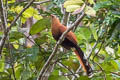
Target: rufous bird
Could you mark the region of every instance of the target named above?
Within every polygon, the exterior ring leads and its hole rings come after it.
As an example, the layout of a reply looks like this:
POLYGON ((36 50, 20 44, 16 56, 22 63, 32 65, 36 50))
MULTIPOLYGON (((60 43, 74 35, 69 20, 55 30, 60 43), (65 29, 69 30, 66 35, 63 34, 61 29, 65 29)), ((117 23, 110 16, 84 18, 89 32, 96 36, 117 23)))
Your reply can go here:
MULTIPOLYGON (((67 33, 64 40, 61 44, 63 47, 69 50, 72 49, 74 49, 74 51, 79 60, 80 63, 83 68, 83 69, 87 74, 89 77, 92 73, 92 69, 84 55, 83 51, 81 49, 78 45, 77 39, 75 35, 72 31, 71 31, 67 33)), ((51 14, 51 21, 52 19, 51 26, 51 30, 53 38, 57 41, 58 41, 63 32, 67 30, 67 27, 61 24, 59 20, 55 15, 51 14)))

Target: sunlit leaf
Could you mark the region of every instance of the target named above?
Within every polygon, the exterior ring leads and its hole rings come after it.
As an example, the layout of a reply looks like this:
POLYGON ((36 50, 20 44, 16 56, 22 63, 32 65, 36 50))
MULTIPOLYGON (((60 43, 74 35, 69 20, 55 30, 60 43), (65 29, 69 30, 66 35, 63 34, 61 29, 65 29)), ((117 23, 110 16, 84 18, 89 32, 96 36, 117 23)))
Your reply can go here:
POLYGON ((8 2, 7 0, 8 4, 13 3, 15 3, 15 0, 8 0, 8 2))
POLYGON ((69 12, 73 12, 75 10, 80 8, 80 6, 78 5, 70 5, 66 7, 66 11, 69 12))
POLYGON ((95 4, 94 0, 89 0, 87 1, 91 4, 95 4))
POLYGON ((64 7, 67 8, 67 6, 74 5, 78 5, 79 6, 84 3, 83 2, 82 0, 69 0, 64 3, 64 7))
POLYGON ((19 47, 19 45, 17 44, 13 44, 13 47, 16 49, 20 48, 19 47))
POLYGON ((5 61, 4 63, 5 59, 5 56, 1 56, 3 57, 0 59, 0 72, 3 72, 5 67, 5 61))
POLYGON ((88 6, 86 6, 85 11, 86 14, 94 17, 96 16, 96 12, 92 7, 88 6))

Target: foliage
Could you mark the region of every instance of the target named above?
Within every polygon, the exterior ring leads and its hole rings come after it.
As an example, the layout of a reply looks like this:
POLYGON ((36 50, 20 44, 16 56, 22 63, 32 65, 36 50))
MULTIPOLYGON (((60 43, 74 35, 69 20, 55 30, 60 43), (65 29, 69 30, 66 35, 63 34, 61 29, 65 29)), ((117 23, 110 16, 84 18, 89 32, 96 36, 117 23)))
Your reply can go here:
MULTIPOLYGON (((0 59, 0 80, 36 80, 37 77, 41 69, 52 52, 55 44, 55 40, 52 37, 50 29, 51 24, 50 17, 49 19, 50 14, 54 14, 59 17, 60 21, 62 19, 63 13, 61 13, 61 9, 62 5, 63 4, 66 11, 72 13, 76 10, 81 8, 85 1, 86 0, 53 0, 50 2, 42 4, 38 7, 34 4, 23 13, 19 18, 15 24, 11 29, 9 33, 8 40, 7 38, 6 43, 3 49, 2 56, 0 59), (31 45, 32 44, 26 41, 31 35, 34 41, 35 42, 31 42, 35 45, 30 46, 26 46, 27 44, 31 45), (30 36, 26 36, 27 29, 29 29, 28 33, 29 35, 30 36), (30 21, 29 22, 30 18, 35 19, 35 21, 30 21), (31 25, 30 28, 26 26, 31 25), (34 24, 32 23, 35 22, 34 24)), ((75 79, 78 80, 103 80, 103 78, 107 80, 119 80, 120 78, 120 4, 120 0, 88 0, 88 4, 85 8, 85 14, 86 14, 82 21, 75 31, 79 44, 79 45, 87 56, 89 56, 90 50, 92 50, 92 54, 89 60, 90 63, 94 71, 94 76, 91 78, 89 78, 83 74, 85 72, 81 69, 79 74, 81 76, 75 79), (93 50, 92 48, 96 43, 96 46, 93 50), (96 56, 94 55, 97 54, 96 56)), ((17 2, 14 0, 8 0, 7 4, 5 2, 7 0, 4 0, 4 5, 5 7, 5 3, 7 6, 7 25, 9 26, 13 20, 25 6, 27 1, 27 0, 21 2, 17 2)), ((57 51, 58 53, 63 54, 62 59, 60 56, 60 62, 69 68, 71 71, 76 72, 79 66, 79 62, 72 50, 66 52, 66 54, 65 55, 63 51, 61 51, 61 47, 57 51)), ((51 75, 48 79, 49 80, 71 80, 73 77, 72 73, 67 69, 57 64, 56 65, 51 75)), ((76 15, 72 15, 71 15, 69 19, 68 24, 73 22, 77 19, 76 15)), ((0 28, 0 40, 3 35, 3 32, 0 28)), ((38 1, 42 1, 40 0, 35 0, 38 1)), ((0 25, 1 27, 1 23, 0 21, 0 25)))

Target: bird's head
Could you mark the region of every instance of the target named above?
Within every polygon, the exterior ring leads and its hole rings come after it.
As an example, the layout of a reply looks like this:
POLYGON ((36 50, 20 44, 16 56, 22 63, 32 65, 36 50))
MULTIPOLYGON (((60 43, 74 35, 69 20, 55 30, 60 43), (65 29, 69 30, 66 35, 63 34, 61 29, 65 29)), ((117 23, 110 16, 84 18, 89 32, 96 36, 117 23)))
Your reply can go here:
POLYGON ((60 22, 58 18, 53 14, 51 14, 51 19, 52 23, 55 23, 60 24, 60 22))
POLYGON ((56 17, 54 14, 53 14, 51 14, 51 18, 52 20, 57 18, 56 17))

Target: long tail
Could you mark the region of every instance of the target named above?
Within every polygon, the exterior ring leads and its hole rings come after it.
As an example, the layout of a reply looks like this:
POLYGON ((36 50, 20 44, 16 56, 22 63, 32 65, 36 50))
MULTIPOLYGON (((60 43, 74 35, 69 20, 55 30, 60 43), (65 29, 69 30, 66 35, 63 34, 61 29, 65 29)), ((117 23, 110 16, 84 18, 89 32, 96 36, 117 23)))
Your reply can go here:
POLYGON ((80 62, 80 63, 84 70, 87 74, 89 76, 93 75, 92 74, 92 69, 84 55, 83 51, 81 50, 79 46, 76 46, 75 49, 77 50, 74 51, 78 58, 80 62))

